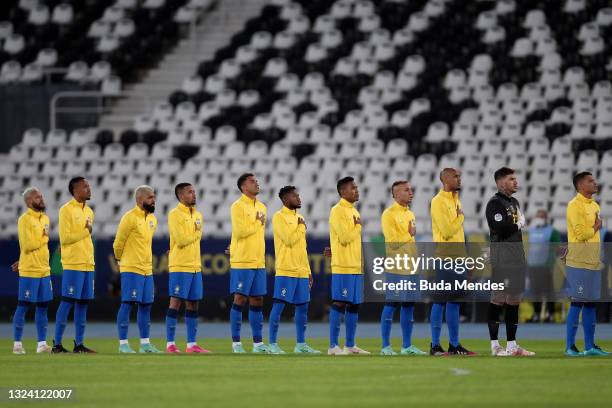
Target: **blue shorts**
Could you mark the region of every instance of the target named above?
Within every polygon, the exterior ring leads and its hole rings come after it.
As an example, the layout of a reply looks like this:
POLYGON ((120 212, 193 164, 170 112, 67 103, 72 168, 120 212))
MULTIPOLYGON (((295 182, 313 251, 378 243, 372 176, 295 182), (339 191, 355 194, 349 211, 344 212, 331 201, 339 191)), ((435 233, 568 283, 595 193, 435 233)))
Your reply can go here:
POLYGON ((302 304, 310 301, 310 293, 309 278, 301 278, 282 276, 276 276, 274 283, 274 291, 273 298, 282 301, 293 304, 302 304))
POLYGON ((267 291, 266 271, 265 268, 255 269, 238 269, 230 268, 230 288, 229 290, 230 294, 238 293, 247 296, 262 296, 266 295, 267 291))
POLYGON ((344 302, 354 304, 360 304, 363 302, 364 282, 363 274, 332 274, 332 286, 331 291, 332 301, 344 302))
POLYGON ((193 273, 183 272, 169 272, 169 296, 190 301, 197 301, 203 299, 203 288, 202 273, 200 272, 193 273))
POLYGON ((566 271, 567 293, 573 299, 586 301, 593 300, 597 300, 601 298, 601 271, 589 270, 590 269, 577 268, 566 266, 566 271))
POLYGON ((136 273, 128 272, 120 272, 121 280, 121 298, 122 302, 136 302, 146 304, 154 302, 154 280, 152 275, 147 275, 147 276, 136 273))
POLYGON ((94 272, 70 270, 64 270, 62 278, 62 297, 64 297, 81 300, 88 300, 94 298, 94 294, 95 276, 94 272))
POLYGON ((403 281, 414 282, 414 290, 410 290, 407 288, 403 290, 393 290, 387 289, 386 294, 386 302, 417 302, 421 300, 421 295, 419 287, 420 274, 404 275, 386 272, 384 276, 384 283, 400 283, 403 281))
POLYGON ((21 301, 38 303, 39 302, 47 302, 53 300, 53 291, 51 277, 49 276, 39 278, 27 277, 20 277, 19 278, 18 300, 21 301))

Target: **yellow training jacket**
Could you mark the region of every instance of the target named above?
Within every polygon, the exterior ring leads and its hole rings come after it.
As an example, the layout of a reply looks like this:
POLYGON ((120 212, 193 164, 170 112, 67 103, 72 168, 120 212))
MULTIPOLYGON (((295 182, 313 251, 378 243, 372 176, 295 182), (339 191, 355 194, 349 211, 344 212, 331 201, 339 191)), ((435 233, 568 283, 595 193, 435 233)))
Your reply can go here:
POLYGON ((578 193, 568 204, 566 213, 568 236, 568 252, 566 258, 566 264, 571 267, 597 270, 601 270, 600 253, 600 231, 595 232, 593 226, 600 208, 597 202, 578 193))
POLYGON ((131 210, 124 214, 120 222, 113 245, 115 258, 119 260, 120 264, 120 272, 131 272, 143 275, 152 275, 152 241, 153 235, 157 227, 157 218, 152 214, 145 214, 145 211, 137 206, 131 210))
POLYGON ((93 225, 94 214, 91 208, 85 203, 81 204, 73 198, 61 207, 59 213, 59 233, 61 248, 61 255, 62 265, 65 270, 90 271, 94 271, 94 249, 90 231, 86 228, 87 220, 93 225))
POLYGON ((18 237, 20 249, 19 266, 19 276, 38 278, 50 275, 49 255, 49 251, 48 247, 50 223, 48 216, 42 212, 38 212, 28 208, 26 212, 19 217, 18 222, 18 237))
POLYGON ((257 212, 263 213, 265 217, 267 214, 266 206, 258 200, 253 200, 243 194, 240 198, 233 203, 231 207, 231 219, 232 231, 230 247, 230 267, 236 269, 258 269, 265 268, 265 224, 256 219, 257 212))
POLYGON ((188 207, 180 203, 168 213, 168 224, 170 236, 169 272, 190 272, 194 273, 201 272, 202 266, 200 247, 200 242, 202 237, 203 219, 202 214, 194 208, 188 207))
POLYGON ((362 274, 362 245, 361 238, 362 226, 354 224, 354 218, 360 218, 360 214, 354 206, 342 197, 339 202, 331 209, 329 218, 330 232, 330 240, 332 255, 331 262, 332 274, 362 274))
MULTIPOLYGON (((395 201, 394 204, 387 208, 383 213, 381 217, 381 222, 383 234, 385 238, 385 242, 386 256, 394 258, 398 255, 402 256, 407 255, 411 257, 416 257, 416 250, 415 237, 411 235, 409 231, 411 224, 415 222, 415 215, 408 207, 404 207, 395 201)), ((394 269, 386 270, 389 272, 399 274, 409 274, 418 272, 407 269, 394 269)), ((408 265, 413 265, 409 262, 408 265)))
POLYGON ((436 196, 432 199, 431 204, 432 229, 434 242, 440 243, 447 242, 456 242, 460 243, 465 241, 463 226, 464 219, 464 215, 457 214, 457 206, 461 209, 461 203, 459 199, 458 193, 448 192, 440 190, 436 196))
POLYGON ((285 276, 299 278, 308 278, 311 273, 307 252, 306 237, 306 227, 302 224, 298 224, 298 219, 304 217, 296 211, 283 206, 281 210, 277 211, 274 215, 272 220, 273 228, 275 252, 275 264, 276 276, 285 276))

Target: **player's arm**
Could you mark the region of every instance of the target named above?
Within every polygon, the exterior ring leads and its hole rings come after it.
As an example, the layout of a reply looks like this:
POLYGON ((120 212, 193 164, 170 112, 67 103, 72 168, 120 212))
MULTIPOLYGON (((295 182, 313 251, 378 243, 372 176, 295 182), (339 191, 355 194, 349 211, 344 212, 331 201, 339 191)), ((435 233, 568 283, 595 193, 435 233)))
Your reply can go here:
POLYGON ((572 229, 576 237, 580 241, 586 241, 590 239, 595 235, 596 232, 593 225, 587 225, 586 218, 583 212, 575 205, 568 205, 567 211, 568 227, 572 229))
POLYGON ((455 219, 451 220, 446 210, 445 204, 438 200, 432 200, 431 207, 432 205, 431 212, 433 222, 437 225, 444 239, 449 239, 457 233, 461 228, 464 221, 464 214, 459 214, 455 219))
POLYGON ((115 259, 120 260, 122 256, 125 246, 125 244, 130 234, 132 229, 132 225, 131 218, 124 215, 122 218, 118 227, 114 242, 113 243, 113 248, 115 259))
POLYGON ((180 215, 174 211, 169 214, 168 219, 168 223, 169 231, 170 235, 175 243, 179 248, 183 248, 191 244, 197 240, 201 235, 201 231, 198 237, 198 231, 196 231, 194 226, 190 225, 190 223, 182 223, 180 215))
POLYGON ((72 226, 72 218, 69 210, 64 207, 62 207, 59 212, 59 232, 60 242, 64 245, 70 245, 75 243, 90 236, 89 230, 88 230, 86 221, 82 226, 72 226))
POLYGON ((492 231, 502 239, 506 238, 517 232, 519 228, 518 224, 515 224, 513 218, 507 214, 507 210, 499 200, 490 200, 487 204, 485 213, 488 224, 492 231))
POLYGON ((304 224, 298 222, 295 226, 287 223, 285 219, 280 214, 276 214, 273 218, 272 222, 273 226, 273 232, 274 236, 281 240, 282 243, 288 247, 293 247, 301 239, 305 236, 306 229, 304 224))
POLYGON ((243 209, 238 205, 232 205, 231 210, 232 234, 238 239, 243 239, 248 237, 256 233, 263 224, 256 218, 250 219, 245 215, 243 209))
POLYGON ((19 219, 18 226, 18 237, 19 245, 21 250, 27 253, 37 250, 45 244, 44 235, 39 236, 35 233, 35 229, 33 225, 25 218, 27 217, 23 217, 19 219))
POLYGON ((361 238, 361 225, 355 223, 355 219, 343 216, 339 211, 335 211, 333 208, 330 219, 330 227, 334 229, 337 233, 338 239, 341 245, 347 245, 352 242, 356 240, 361 238))

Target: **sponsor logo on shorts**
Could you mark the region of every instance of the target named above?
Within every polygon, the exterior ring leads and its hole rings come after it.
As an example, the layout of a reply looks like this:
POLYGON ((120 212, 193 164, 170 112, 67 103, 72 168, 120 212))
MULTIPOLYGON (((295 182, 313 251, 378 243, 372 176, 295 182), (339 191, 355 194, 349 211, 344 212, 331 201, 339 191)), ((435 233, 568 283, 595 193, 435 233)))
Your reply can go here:
POLYGON ((343 288, 342 291, 342 295, 343 297, 347 297, 348 295, 348 290, 347 288, 343 288))
POLYGON ((281 296, 285 297, 287 292, 287 289, 286 288, 282 288, 281 291, 281 296))
POLYGON ((30 290, 26 290, 24 293, 24 297, 27 299, 28 298, 30 298, 30 294, 31 294, 30 290))
POLYGON ((68 294, 70 295, 74 295, 74 286, 70 286, 68 290, 68 294))
POLYGON ((180 286, 177 284, 174 289, 174 293, 176 294, 180 293, 180 286))
POLYGON ((137 296, 137 291, 134 289, 131 294, 132 299, 133 298, 136 298, 137 296))

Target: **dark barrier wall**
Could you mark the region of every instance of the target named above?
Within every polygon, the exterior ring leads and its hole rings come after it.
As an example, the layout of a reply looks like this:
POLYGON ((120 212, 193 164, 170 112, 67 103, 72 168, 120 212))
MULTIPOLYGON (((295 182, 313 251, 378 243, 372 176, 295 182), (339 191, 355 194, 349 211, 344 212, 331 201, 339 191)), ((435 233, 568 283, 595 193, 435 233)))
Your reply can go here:
MULTIPOLYGON (((229 239, 209 239, 201 242, 204 280, 204 300, 200 308, 200 316, 212 320, 227 319, 231 302, 229 292, 229 258, 224 252, 229 243, 229 239)), ((90 305, 89 320, 114 320, 120 301, 119 273, 114 262, 112 247, 112 239, 94 240, 96 266, 95 299, 90 305)), ((314 279, 309 316, 310 321, 326 320, 330 299, 331 270, 329 261, 323 257, 322 251, 330 243, 324 239, 310 239, 308 243, 309 258, 314 279)), ((10 270, 10 266, 19 256, 18 240, 0 240, 0 321, 10 321, 15 308, 18 282, 18 276, 10 270)), ((168 284, 167 261, 168 239, 160 239, 153 241, 153 261, 156 300, 153 309, 153 319, 163 320, 168 304, 168 284)), ((59 241, 50 241, 52 277, 55 298, 49 315, 53 318, 60 296, 62 268, 59 251, 59 241)), ((462 314, 467 320, 486 322, 486 303, 467 302, 462 304, 462 314)), ((266 316, 271 305, 271 295, 273 290, 274 270, 273 240, 267 240, 266 245, 267 250, 268 294, 265 300, 266 316)), ((383 303, 367 303, 362 305, 360 313, 360 320, 378 321, 383 303)), ((417 303, 415 313, 415 321, 427 321, 430 305, 423 303, 417 303)), ((598 304, 600 321, 610 321, 610 312, 608 304, 598 304)))
MULTIPOLYGON (((95 85, 84 86, 76 84, 42 84, 38 85, 26 84, 8 84, 0 86, 0 152, 8 152, 11 147, 20 142, 24 131, 29 128, 39 128, 46 132, 50 129, 50 101, 54 94, 61 91, 89 91, 98 89, 95 85)), ((73 114, 58 114, 57 127, 69 131, 83 127, 97 126, 97 116, 93 114, 73 114)), ((77 100, 66 100, 58 105, 64 107, 95 107, 96 100, 89 98, 77 100)))

